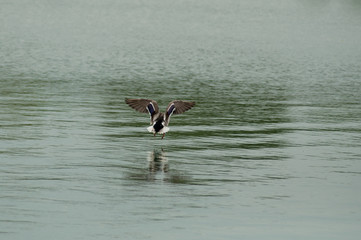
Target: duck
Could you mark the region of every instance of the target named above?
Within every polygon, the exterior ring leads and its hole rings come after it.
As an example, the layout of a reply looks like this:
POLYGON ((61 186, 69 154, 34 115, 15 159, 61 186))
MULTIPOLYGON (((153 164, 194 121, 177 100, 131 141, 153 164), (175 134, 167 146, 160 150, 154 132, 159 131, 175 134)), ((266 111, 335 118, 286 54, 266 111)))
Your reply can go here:
POLYGON ((150 117, 150 124, 151 126, 146 129, 153 134, 154 137, 157 134, 161 134, 163 139, 165 135, 169 130, 168 124, 169 126, 170 117, 174 114, 181 114, 195 106, 195 102, 193 101, 174 100, 169 103, 167 107, 165 112, 160 112, 159 109, 158 104, 156 101, 149 99, 145 99, 141 98, 137 99, 133 99, 125 98, 125 103, 128 104, 132 108, 139 112, 144 113, 149 113, 150 117))

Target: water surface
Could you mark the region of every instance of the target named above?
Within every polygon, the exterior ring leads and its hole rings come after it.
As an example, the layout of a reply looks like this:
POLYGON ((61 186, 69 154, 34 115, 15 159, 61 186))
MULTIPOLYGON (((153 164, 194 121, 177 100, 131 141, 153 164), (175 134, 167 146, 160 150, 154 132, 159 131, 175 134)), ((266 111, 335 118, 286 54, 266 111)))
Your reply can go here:
POLYGON ((179 1, 175 2, 159 0, 149 1, 25 1, 2 1, 0 13, 0 236, 5 239, 282 239, 358 239, 360 235, 361 141, 361 79, 361 6, 358 1, 179 1), (172 117, 169 132, 163 140, 147 132, 148 116, 131 110, 124 102, 124 97, 145 97, 155 99, 163 110, 172 99, 192 100, 197 102, 196 107, 182 115, 172 117))

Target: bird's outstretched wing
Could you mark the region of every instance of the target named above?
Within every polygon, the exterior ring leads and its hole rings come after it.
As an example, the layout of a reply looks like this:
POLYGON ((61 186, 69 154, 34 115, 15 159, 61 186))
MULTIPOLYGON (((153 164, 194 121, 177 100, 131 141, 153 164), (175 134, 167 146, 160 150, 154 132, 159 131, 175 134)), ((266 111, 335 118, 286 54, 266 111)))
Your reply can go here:
POLYGON ((130 99, 126 98, 125 101, 128 105, 137 111, 141 112, 142 113, 149 113, 152 120, 152 118, 155 114, 159 113, 159 110, 157 102, 153 100, 149 99, 130 99))
POLYGON ((188 110, 195 106, 195 102, 183 101, 179 100, 175 100, 171 102, 168 105, 166 112, 166 122, 168 125, 170 118, 170 116, 173 114, 179 114, 183 113, 188 110))

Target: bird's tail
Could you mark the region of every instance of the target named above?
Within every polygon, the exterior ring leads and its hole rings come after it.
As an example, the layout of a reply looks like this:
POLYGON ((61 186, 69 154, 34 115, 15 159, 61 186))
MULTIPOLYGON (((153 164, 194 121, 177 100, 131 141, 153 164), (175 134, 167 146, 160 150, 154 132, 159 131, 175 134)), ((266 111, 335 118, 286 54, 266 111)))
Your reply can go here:
MULTIPOLYGON (((169 127, 163 127, 158 133, 160 134, 167 133, 169 131, 169 127)), ((154 126, 149 126, 147 129, 148 131, 154 134, 156 133, 154 128, 152 127, 154 126)))

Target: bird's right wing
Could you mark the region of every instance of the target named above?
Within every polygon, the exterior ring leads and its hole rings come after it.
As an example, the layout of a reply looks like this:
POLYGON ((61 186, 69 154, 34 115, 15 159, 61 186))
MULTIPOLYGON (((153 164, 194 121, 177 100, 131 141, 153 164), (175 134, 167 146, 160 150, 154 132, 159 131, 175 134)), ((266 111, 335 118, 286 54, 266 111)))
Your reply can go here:
POLYGON ((184 101, 178 100, 173 100, 175 101, 170 102, 167 108, 166 113, 166 122, 168 125, 170 118, 170 116, 173 114, 179 114, 183 113, 188 110, 192 108, 195 104, 195 102, 184 101))

